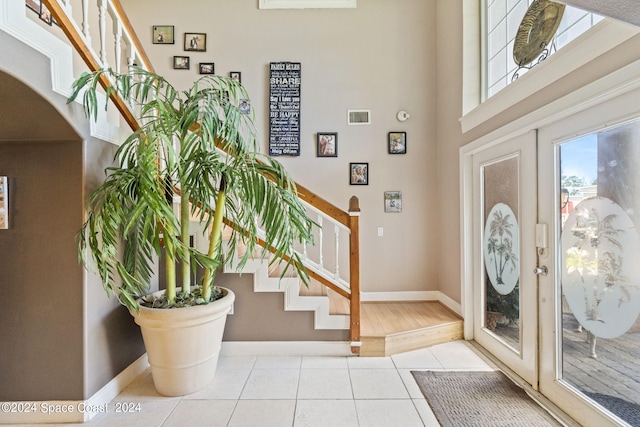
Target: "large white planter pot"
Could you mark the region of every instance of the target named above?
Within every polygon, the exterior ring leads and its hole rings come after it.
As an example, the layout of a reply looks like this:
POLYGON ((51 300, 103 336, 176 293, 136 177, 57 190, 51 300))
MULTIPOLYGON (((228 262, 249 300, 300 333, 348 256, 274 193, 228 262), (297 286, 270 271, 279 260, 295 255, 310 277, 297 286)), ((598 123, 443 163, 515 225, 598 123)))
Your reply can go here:
MULTIPOLYGON (((235 299, 234 293, 229 289, 221 288, 226 295, 222 298, 206 305, 169 309, 155 309, 141 306, 139 313, 131 312, 136 322, 141 328, 155 387, 160 394, 167 396, 180 396, 196 392, 209 384, 214 377, 227 315, 235 299)), ((163 294, 161 290, 151 295, 163 294)))

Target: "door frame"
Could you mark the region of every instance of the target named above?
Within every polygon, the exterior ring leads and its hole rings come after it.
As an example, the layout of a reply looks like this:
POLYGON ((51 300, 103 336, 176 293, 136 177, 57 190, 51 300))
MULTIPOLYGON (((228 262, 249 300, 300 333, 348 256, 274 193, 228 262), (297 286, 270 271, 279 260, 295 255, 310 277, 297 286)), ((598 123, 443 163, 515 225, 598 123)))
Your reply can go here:
MULTIPOLYGON (((506 141, 529 131, 547 126, 586 110, 623 96, 631 91, 640 90, 640 61, 636 61, 593 82, 528 114, 510 122, 463 146, 459 150, 460 191, 461 269, 461 303, 464 320, 464 339, 474 340, 474 304, 473 285, 474 279, 473 259, 474 255, 473 234, 473 156, 480 151, 506 141)), ((579 413, 580 409, 576 409, 576 397, 571 395, 567 390, 556 395, 549 396, 543 389, 543 394, 551 400, 552 405, 557 404, 559 400, 573 399, 574 401, 557 406, 575 418, 582 418, 579 413)), ((550 297, 539 285, 539 299, 550 297)), ((549 225, 549 241, 552 242, 555 237, 551 225, 549 225)), ((539 359, 539 371, 542 376, 543 365, 543 353, 539 359)), ((629 117, 640 115, 639 111, 629 113, 629 117)), ((541 306, 540 317, 548 315, 541 306)), ((623 121, 622 116, 616 122, 623 121)), ((539 209, 543 208, 539 200, 539 209)), ((556 273, 549 272, 549 277, 556 273)))

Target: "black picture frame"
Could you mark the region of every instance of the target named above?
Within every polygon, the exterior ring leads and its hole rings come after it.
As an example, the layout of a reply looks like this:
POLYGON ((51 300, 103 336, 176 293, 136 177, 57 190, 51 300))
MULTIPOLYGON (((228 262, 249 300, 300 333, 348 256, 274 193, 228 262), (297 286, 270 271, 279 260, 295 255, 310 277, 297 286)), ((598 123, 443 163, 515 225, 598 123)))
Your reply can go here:
POLYGON ((153 44, 175 44, 174 29, 174 25, 154 25, 152 28, 152 40, 153 44))
POLYGON ((39 18, 44 22, 50 26, 52 26, 53 22, 53 18, 50 11, 44 3, 40 3, 39 18))
POLYGON ((349 179, 350 185, 369 185, 369 163, 363 162, 351 162, 349 165, 349 179))
POLYGON ((400 132, 397 131, 393 132, 388 132, 388 154, 406 154, 407 150, 407 136, 406 132, 400 132))
POLYGON ((184 33, 184 51, 188 51, 205 52, 206 50, 206 33, 184 33))
POLYGON ((241 83, 241 72, 239 71, 230 71, 229 73, 229 77, 234 80, 238 81, 238 83, 241 83))
POLYGON ((190 57, 188 56, 174 56, 173 59, 173 68, 179 70, 189 70, 190 68, 190 57))
POLYGON ((337 132, 318 132, 316 135, 316 139, 317 157, 338 157, 338 136, 337 132))
POLYGON ((215 64, 211 62, 204 63, 200 62, 202 63, 199 63, 199 74, 215 74, 215 64))

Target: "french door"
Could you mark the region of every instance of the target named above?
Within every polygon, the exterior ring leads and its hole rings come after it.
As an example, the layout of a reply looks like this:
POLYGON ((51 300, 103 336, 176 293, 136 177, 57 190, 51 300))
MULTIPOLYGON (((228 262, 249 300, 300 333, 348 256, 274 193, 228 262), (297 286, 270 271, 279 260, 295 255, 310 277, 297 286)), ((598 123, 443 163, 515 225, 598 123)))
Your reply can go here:
POLYGON ((640 244, 640 113, 636 106, 640 92, 636 89, 554 123, 541 127, 538 131, 539 222, 549 225, 550 244, 543 261, 548 268, 547 276, 539 276, 540 338, 540 392, 584 426, 640 425, 640 244))
POLYGON ((536 132, 529 132, 477 151, 472 157, 473 197, 472 217, 474 326, 473 334, 476 341, 533 386, 537 388, 538 366, 537 356, 538 352, 537 333, 538 327, 536 269, 536 214, 537 208, 536 155, 536 132))

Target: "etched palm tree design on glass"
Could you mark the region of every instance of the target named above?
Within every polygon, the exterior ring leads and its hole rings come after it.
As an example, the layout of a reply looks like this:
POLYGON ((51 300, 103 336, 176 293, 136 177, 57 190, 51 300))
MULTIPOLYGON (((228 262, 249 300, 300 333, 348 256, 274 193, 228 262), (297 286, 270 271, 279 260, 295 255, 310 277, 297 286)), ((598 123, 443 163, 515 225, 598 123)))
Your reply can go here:
POLYGON ((591 333, 597 337, 614 338, 625 333, 634 323, 640 311, 639 264, 628 258, 637 255, 640 248, 640 240, 633 224, 622 208, 610 200, 602 197, 593 197, 585 200, 578 205, 567 221, 567 225, 562 235, 563 251, 562 285, 567 302, 578 322, 591 333))
POLYGON ((486 271, 493 286, 501 295, 507 295, 512 291, 519 278, 519 262, 517 254, 519 250, 519 230, 515 216, 509 206, 499 202, 490 211, 485 228, 484 249, 486 271))

